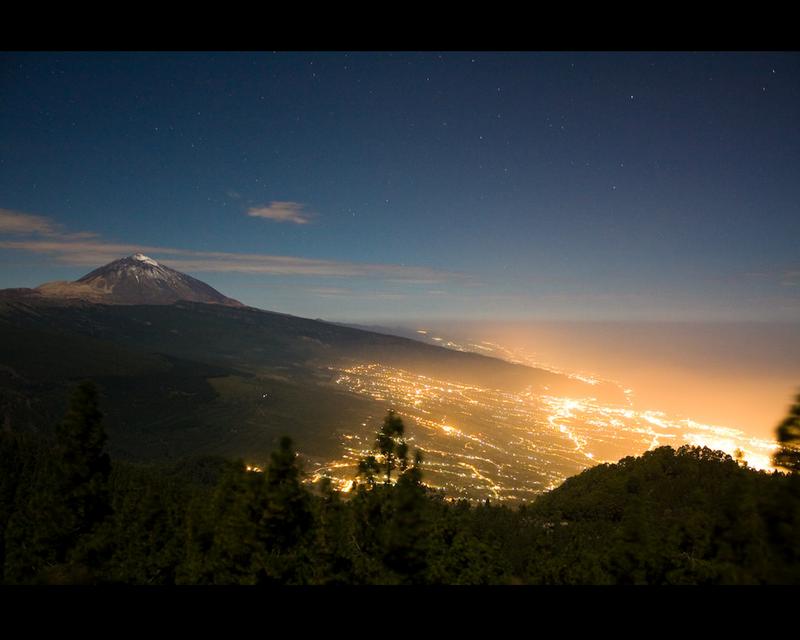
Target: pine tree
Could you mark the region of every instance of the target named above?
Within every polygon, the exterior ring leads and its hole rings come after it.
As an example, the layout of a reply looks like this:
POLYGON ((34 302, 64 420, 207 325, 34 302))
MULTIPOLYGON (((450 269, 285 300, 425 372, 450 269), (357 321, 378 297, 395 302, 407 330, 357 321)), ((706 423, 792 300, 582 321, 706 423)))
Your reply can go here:
POLYGON ((263 522, 271 546, 280 552, 284 552, 299 542, 308 532, 312 523, 309 493, 301 483, 301 473, 291 439, 285 436, 280 439, 279 449, 271 454, 271 459, 266 471, 266 505, 263 522))
POLYGON ((265 507, 263 474, 246 471, 244 462, 231 466, 224 475, 214 493, 209 512, 204 514, 200 504, 195 507, 196 516, 190 525, 189 568, 187 581, 205 584, 257 584, 259 569, 268 550, 261 524, 265 507))
POLYGON ((72 396, 68 412, 57 430, 57 463, 56 470, 61 499, 69 514, 70 524, 69 538, 74 539, 81 535, 89 532, 110 513, 108 483, 111 467, 109 455, 104 451, 107 438, 103 424, 103 416, 99 409, 97 389, 92 382, 83 382, 72 396))
POLYGON ((88 574, 95 560, 86 553, 88 539, 111 512, 108 483, 111 468, 109 455, 104 451, 106 437, 96 386, 88 381, 79 385, 73 394, 65 417, 56 430, 56 442, 52 454, 41 459, 34 471, 30 488, 24 503, 10 520, 7 535, 9 547, 6 563, 7 574, 13 581, 24 582, 35 580, 73 582, 92 579, 88 574), (80 544, 85 548, 83 553, 75 554, 80 544))
POLYGON ((404 425, 402 420, 393 410, 389 410, 385 418, 382 426, 377 436, 376 445, 377 450, 384 458, 386 469, 386 484, 390 484, 392 470, 399 464, 401 470, 405 470, 407 466, 408 447, 404 439, 404 425))
POLYGON ((386 566, 401 577, 402 582, 414 584, 424 582, 428 564, 430 529, 430 523, 427 511, 429 506, 424 487, 421 482, 422 474, 421 470, 422 458, 420 453, 416 452, 415 463, 400 476, 390 496, 390 515, 386 525, 383 546, 383 561, 386 566))
POLYGON ((370 455, 359 461, 357 472, 357 478, 364 478, 370 487, 374 486, 375 480, 375 475, 380 472, 380 467, 375 456, 374 455, 370 455))
POLYGON ((335 490, 329 478, 322 478, 317 485, 319 495, 315 501, 316 511, 315 517, 316 523, 313 545, 311 582, 318 584, 352 584, 355 578, 354 565, 350 550, 352 543, 346 508, 343 503, 339 492, 335 490))
POLYGON ((248 471, 241 460, 230 468, 216 489, 209 507, 197 504, 190 510, 188 534, 189 540, 187 558, 179 572, 178 580, 183 583, 222 584, 281 584, 301 582, 307 579, 304 546, 313 533, 313 516, 309 492, 301 483, 301 473, 291 439, 285 437, 280 440, 279 449, 271 454, 270 462, 264 472, 248 471))
POLYGON ((789 414, 777 428, 777 437, 780 447, 776 453, 773 461, 776 467, 782 468, 794 474, 800 474, 800 393, 795 398, 795 403, 790 407, 789 414))

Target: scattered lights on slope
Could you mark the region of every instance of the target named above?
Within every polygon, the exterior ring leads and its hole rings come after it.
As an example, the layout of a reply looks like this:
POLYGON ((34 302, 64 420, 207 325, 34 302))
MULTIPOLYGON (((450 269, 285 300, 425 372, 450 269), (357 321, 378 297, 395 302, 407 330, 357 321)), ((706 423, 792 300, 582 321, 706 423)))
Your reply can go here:
POLYGON ((572 379, 576 379, 583 382, 587 383, 591 385, 596 385, 601 382, 599 379, 579 374, 567 374, 568 377, 572 379))
MULTIPOLYGON (((750 467, 768 470, 775 442, 752 438, 735 429, 708 425, 685 419, 675 419, 660 411, 635 409, 630 402, 625 406, 602 404, 593 398, 570 398, 538 394, 528 389, 519 394, 432 378, 376 364, 367 364, 336 370, 335 382, 353 393, 369 397, 399 412, 405 421, 412 450, 417 447, 424 455, 423 471, 426 485, 444 490, 448 496, 482 500, 524 502, 560 484, 566 478, 596 463, 611 462, 664 445, 676 447, 686 444, 722 450, 731 455, 739 448, 750 467)), ((342 456, 316 468, 315 478, 328 477, 341 489, 351 486, 359 459, 371 454, 378 422, 368 420, 341 436, 342 456)))

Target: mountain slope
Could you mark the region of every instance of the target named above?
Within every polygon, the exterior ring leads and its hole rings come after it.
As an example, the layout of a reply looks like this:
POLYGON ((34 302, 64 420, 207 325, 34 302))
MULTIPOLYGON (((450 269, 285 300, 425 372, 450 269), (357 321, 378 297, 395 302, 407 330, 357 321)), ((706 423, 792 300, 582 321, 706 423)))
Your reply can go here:
POLYGON ((166 301, 183 294, 189 277, 133 256, 110 264, 71 284, 76 298, 44 294, 38 289, 0 291, 0 425, 11 430, 52 430, 71 388, 81 379, 92 378, 100 387, 113 452, 127 458, 152 459, 202 453, 215 453, 259 459, 273 449, 280 435, 289 434, 306 456, 330 459, 341 453, 340 434, 372 430, 370 421, 384 415, 389 399, 352 393, 337 381, 343 368, 361 364, 373 364, 486 388, 566 396, 572 398, 592 397, 624 402, 620 390, 612 385, 589 385, 569 377, 472 353, 464 353, 412 340, 243 306, 223 297, 222 302, 166 301), (130 281, 142 283, 144 273, 148 279, 138 290, 130 281), (148 304, 131 303, 141 294, 148 304), (79 296, 87 287, 96 297, 79 296))
POLYGON ((50 431, 63 410, 66 397, 76 382, 89 376, 100 384, 112 450, 125 458, 154 459, 200 453, 253 457, 266 456, 280 436, 288 433, 306 455, 328 459, 340 453, 339 435, 359 427, 368 417, 379 418, 386 411, 386 401, 356 396, 336 383, 340 368, 358 363, 379 363, 437 377, 495 388, 520 389, 527 387, 577 398, 615 392, 561 376, 469 353, 463 353, 412 341, 254 309, 183 302, 171 305, 54 304, 45 299, 0 301, 0 421, 11 429, 50 431))
POLYGON ((18 327, 49 329, 90 336, 149 353, 164 353, 177 357, 252 370, 268 367, 289 368, 314 368, 362 363, 375 363, 413 370, 420 374, 517 392, 531 386, 532 391, 579 397, 593 397, 625 401, 619 389, 609 384, 590 385, 563 375, 468 352, 461 352, 400 337, 354 329, 325 322, 251 308, 181 302, 170 305, 52 305, 46 300, 37 299, 0 303, 0 318, 18 327))

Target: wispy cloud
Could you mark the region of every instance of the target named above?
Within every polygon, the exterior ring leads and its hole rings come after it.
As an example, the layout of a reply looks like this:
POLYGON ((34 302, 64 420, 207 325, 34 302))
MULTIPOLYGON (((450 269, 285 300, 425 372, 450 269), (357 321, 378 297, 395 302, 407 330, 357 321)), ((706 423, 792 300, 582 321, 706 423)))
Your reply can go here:
POLYGON ((781 283, 784 286, 792 287, 796 287, 800 286, 800 270, 787 270, 783 275, 781 283))
POLYGON ((72 266, 95 267, 134 253, 143 253, 153 257, 178 270, 189 272, 221 272, 295 276, 376 278, 391 281, 401 281, 408 284, 417 283, 433 284, 454 281, 467 282, 470 278, 464 274, 425 267, 387 264, 364 263, 275 255, 191 250, 179 248, 104 241, 91 232, 62 233, 59 226, 47 218, 0 209, 0 235, 26 235, 30 237, 0 240, 0 249, 23 251, 49 256, 58 263, 72 266))
POLYGON ((52 235, 58 233, 59 229, 58 226, 46 217, 14 211, 6 209, 0 209, 0 233, 6 234, 37 235, 52 235))
POLYGON ((0 241, 0 249, 20 250, 49 255, 62 264, 77 266, 97 266, 133 253, 144 253, 161 261, 175 269, 192 272, 231 272, 261 274, 336 277, 370 277, 419 283, 436 283, 456 279, 464 279, 466 275, 424 267, 384 264, 360 263, 273 255, 199 251, 165 247, 105 242, 55 239, 35 240, 0 241))
POLYGON ((407 299, 411 297, 429 297, 431 292, 419 291, 394 291, 372 288, 365 290, 359 290, 350 288, 336 287, 303 287, 302 291, 311 295, 329 298, 335 298, 355 300, 396 299, 407 299))
POLYGON ((98 234, 91 232, 83 232, 67 233, 62 230, 62 226, 56 223, 49 218, 43 216, 0 208, 0 235, 18 235, 56 237, 63 240, 81 240, 96 238, 98 234))
POLYGON ((286 201, 274 201, 265 206, 255 207, 250 208, 247 212, 247 216, 262 218, 272 220, 278 222, 290 222, 296 224, 307 224, 311 222, 312 216, 309 212, 305 211, 305 205, 296 202, 286 201))
POLYGON ((310 294, 319 296, 330 297, 351 297, 358 294, 351 289, 336 287, 316 287, 314 288, 307 288, 303 290, 310 294))
POLYGON ((753 271, 743 274, 744 279, 761 283, 778 283, 784 287, 800 287, 800 268, 789 265, 784 265, 783 267, 779 267, 766 271, 753 271))

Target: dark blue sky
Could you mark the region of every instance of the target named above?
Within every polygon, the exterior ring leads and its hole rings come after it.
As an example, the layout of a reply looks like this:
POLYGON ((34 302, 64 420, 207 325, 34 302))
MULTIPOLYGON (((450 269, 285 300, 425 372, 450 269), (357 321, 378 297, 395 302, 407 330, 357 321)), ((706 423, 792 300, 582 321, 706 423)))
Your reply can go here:
POLYGON ((458 317, 506 318, 702 320, 800 320, 800 55, 788 53, 454 53, 356 53, 61 53, 0 54, 0 287, 34 286, 46 280, 74 279, 101 263, 138 250, 196 276, 250 305, 307 316, 355 320, 458 317))

